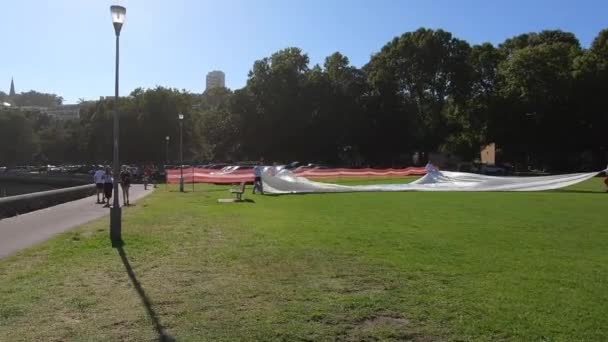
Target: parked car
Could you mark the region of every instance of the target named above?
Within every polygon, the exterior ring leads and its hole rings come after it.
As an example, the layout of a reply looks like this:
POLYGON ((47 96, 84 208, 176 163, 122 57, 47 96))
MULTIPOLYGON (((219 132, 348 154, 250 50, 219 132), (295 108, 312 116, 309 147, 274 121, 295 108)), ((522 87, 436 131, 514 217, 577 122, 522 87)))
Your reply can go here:
POLYGON ((300 162, 296 161, 293 162, 288 164, 283 168, 289 170, 295 169, 303 165, 300 162))
POLYGON ((506 165, 486 165, 484 164, 480 166, 479 170, 481 174, 490 175, 504 175, 508 174, 512 172, 512 168, 510 166, 506 165))
POLYGON ((211 164, 206 166, 207 169, 220 170, 229 165, 227 164, 211 164))

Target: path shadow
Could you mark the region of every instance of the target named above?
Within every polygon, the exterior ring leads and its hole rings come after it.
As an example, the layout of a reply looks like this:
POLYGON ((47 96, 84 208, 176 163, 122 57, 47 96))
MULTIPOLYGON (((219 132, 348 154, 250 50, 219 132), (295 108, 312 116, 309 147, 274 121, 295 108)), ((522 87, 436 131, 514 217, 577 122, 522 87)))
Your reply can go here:
POLYGON ((238 200, 234 198, 228 198, 224 199, 218 199, 217 202, 220 203, 226 204, 231 203, 246 203, 255 204, 255 201, 252 199, 245 198, 240 200, 238 200))
POLYGON ((225 188, 221 188, 223 189, 208 189, 197 191, 198 192, 225 192, 228 190, 225 188))
POLYGON ((248 203, 252 204, 251 203, 255 204, 256 203, 253 199, 249 198, 244 198, 244 197, 240 200, 234 199, 234 203, 248 203))
POLYGON ((149 299, 136 276, 129 262, 125 251, 123 248, 124 242, 117 242, 112 245, 117 249, 128 276, 141 300, 148 315, 152 321, 158 337, 157 341, 162 342, 172 342, 176 340, 166 333, 165 329, 162 325, 149 299))
POLYGON ((606 192, 605 191, 591 190, 575 190, 563 189, 560 189, 556 190, 552 190, 548 192, 559 193, 570 193, 589 194, 604 194, 605 196, 606 192))

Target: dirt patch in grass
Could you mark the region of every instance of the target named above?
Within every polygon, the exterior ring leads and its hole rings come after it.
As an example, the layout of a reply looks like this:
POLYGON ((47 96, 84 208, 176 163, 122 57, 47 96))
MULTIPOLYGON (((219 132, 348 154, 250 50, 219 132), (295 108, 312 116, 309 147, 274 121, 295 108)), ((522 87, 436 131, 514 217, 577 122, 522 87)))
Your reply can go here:
POLYGON ((367 318, 359 323, 358 326, 365 329, 385 325, 399 327, 403 327, 410 324, 410 321, 403 317, 397 315, 385 314, 379 314, 372 317, 367 318))
POLYGON ((424 335, 417 331, 413 323, 401 314, 389 312, 380 312, 358 321, 353 324, 351 329, 347 331, 344 337, 345 341, 413 341, 420 342, 435 341, 438 339, 424 335))

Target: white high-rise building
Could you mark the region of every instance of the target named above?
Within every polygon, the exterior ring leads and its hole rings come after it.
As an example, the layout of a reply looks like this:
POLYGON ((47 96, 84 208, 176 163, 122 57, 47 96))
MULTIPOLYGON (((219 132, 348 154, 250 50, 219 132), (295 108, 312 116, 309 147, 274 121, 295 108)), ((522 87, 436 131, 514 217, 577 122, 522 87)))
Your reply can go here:
POLYGON ((211 88, 225 87, 225 76, 224 72, 216 70, 208 73, 206 77, 206 90, 213 89, 211 88))

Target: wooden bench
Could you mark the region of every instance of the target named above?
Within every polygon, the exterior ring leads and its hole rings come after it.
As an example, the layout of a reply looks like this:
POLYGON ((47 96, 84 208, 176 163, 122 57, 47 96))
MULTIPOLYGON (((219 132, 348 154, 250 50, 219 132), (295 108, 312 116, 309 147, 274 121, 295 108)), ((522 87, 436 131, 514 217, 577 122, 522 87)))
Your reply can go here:
POLYGON ((231 193, 236 195, 236 201, 242 201, 242 196, 244 193, 246 188, 246 184, 245 182, 241 182, 239 187, 237 188, 231 189, 230 192, 231 193))

